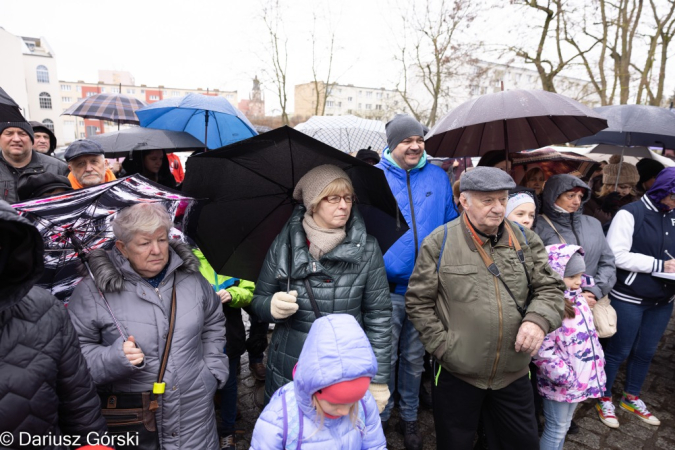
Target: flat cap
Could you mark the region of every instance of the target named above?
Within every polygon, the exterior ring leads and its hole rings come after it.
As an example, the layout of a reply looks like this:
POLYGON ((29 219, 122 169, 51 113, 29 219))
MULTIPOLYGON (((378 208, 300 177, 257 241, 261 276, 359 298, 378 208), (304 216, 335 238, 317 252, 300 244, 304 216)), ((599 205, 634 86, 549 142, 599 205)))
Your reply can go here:
POLYGON ((491 192, 505 190, 509 190, 515 188, 516 184, 510 175, 503 170, 492 167, 479 166, 470 171, 463 174, 460 180, 460 192, 469 191, 491 192))
POLYGON ((66 161, 70 161, 73 159, 83 155, 104 155, 104 151, 102 147, 97 143, 93 141, 85 139, 77 140, 70 144, 66 150, 64 157, 66 161))

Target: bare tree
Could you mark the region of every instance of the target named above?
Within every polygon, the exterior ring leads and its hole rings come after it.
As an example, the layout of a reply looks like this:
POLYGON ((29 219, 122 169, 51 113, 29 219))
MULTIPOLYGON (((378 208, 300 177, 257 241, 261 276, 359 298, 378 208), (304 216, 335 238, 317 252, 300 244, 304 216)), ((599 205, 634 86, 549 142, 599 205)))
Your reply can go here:
POLYGON ((279 0, 271 0, 262 6, 262 17, 268 33, 268 41, 269 45, 268 49, 270 59, 269 66, 265 71, 274 87, 279 100, 282 124, 289 125, 289 119, 287 111, 287 74, 288 52, 288 38, 283 30, 282 11, 279 0))
POLYGON ((313 78, 315 99, 314 104, 314 115, 325 115, 326 102, 330 94, 332 88, 335 84, 335 81, 331 79, 336 36, 332 24, 328 24, 329 42, 325 51, 328 57, 325 79, 320 79, 319 73, 322 60, 317 54, 317 46, 319 41, 316 30, 317 18, 316 13, 313 18, 314 22, 314 26, 311 33, 312 45, 312 72, 313 78))
POLYGON ((635 70, 640 73, 640 81, 637 93, 637 103, 641 105, 643 94, 646 94, 649 104, 655 106, 661 106, 664 102, 664 86, 666 74, 666 68, 668 57, 668 48, 675 34, 675 0, 667 0, 667 12, 660 11, 653 0, 649 0, 654 22, 649 28, 654 30, 653 35, 648 35, 649 45, 644 66, 641 69, 634 65, 635 70), (656 74, 655 65, 658 46, 660 46, 660 52, 658 64, 658 71, 656 74), (655 91, 652 86, 653 82, 657 85, 655 91))
POLYGON ((523 59, 525 63, 534 65, 539 75, 543 91, 556 92, 554 80, 557 75, 570 66, 573 60, 589 50, 574 49, 565 42, 565 31, 567 27, 568 14, 573 13, 569 4, 563 0, 512 0, 512 4, 521 5, 538 13, 542 20, 536 48, 532 49, 521 46, 511 46, 510 50, 518 57, 523 59))
POLYGON ((400 47, 396 58, 402 65, 402 79, 397 86, 397 91, 416 119, 429 125, 436 122, 440 107, 449 94, 446 82, 457 73, 459 66, 469 58, 471 45, 458 40, 456 34, 471 24, 477 13, 476 1, 466 0, 441 0, 436 8, 432 0, 410 2, 410 9, 402 11, 402 30, 408 37, 400 47), (417 101, 411 90, 411 85, 419 81, 429 99, 429 103, 417 101))

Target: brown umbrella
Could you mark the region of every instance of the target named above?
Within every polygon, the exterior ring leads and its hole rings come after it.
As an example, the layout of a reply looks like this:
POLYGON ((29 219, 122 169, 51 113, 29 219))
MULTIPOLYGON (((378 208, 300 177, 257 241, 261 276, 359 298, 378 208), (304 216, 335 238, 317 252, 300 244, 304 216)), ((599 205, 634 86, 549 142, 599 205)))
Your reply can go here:
POLYGON ((437 123, 426 136, 426 151, 432 156, 445 157, 481 156, 491 150, 503 150, 507 152, 516 152, 543 147, 549 145, 561 144, 592 135, 607 127, 607 121, 598 113, 576 101, 559 94, 538 90, 514 90, 485 95, 462 103, 437 123))
POLYGON ((567 173, 578 171, 581 178, 587 178, 599 167, 600 163, 588 157, 573 152, 559 151, 552 148, 544 148, 532 151, 519 153, 511 153, 509 156, 512 163, 512 172, 514 180, 520 180, 525 173, 536 167, 540 168, 544 172, 545 180, 556 174, 567 173))

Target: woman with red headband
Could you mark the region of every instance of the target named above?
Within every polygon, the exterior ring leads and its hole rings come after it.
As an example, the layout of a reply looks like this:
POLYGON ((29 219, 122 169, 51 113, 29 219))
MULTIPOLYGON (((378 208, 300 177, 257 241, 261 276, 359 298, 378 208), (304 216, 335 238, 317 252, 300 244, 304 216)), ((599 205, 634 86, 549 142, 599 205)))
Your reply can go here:
POLYGON ((376 402, 368 390, 371 380, 377 374, 377 362, 368 338, 354 317, 347 314, 334 314, 318 318, 311 327, 293 374, 293 381, 285 385, 275 393, 257 421, 253 434, 251 448, 257 450, 299 448, 310 450, 331 448, 344 449, 386 449, 386 442, 383 432, 376 402))

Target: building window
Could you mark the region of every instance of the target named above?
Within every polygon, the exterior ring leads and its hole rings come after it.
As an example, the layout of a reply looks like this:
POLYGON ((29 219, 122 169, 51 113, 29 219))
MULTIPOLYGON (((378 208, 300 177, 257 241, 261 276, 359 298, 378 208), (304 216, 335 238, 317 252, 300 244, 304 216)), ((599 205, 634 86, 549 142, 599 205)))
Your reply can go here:
POLYGON ((171 97, 180 97, 181 95, 180 91, 172 91, 171 95, 173 96, 171 97))
POLYGON ((383 98, 382 97, 382 93, 381 92, 377 92, 376 94, 376 98, 379 99, 383 98))
POLYGON ((382 106, 381 104, 377 104, 376 106, 375 104, 375 109, 378 110, 382 110, 382 106))
POLYGON ((143 89, 141 89, 140 92, 141 94, 145 94, 145 90, 143 89))
POLYGON ((84 121, 82 120, 79 121, 79 126, 84 126, 84 121))
POLYGON ((135 94, 135 89, 131 89, 127 88, 126 91, 127 94, 135 94))
POLYGON ((84 132, 80 132, 80 138, 82 139, 86 138, 86 136, 84 132))
POLYGON ((329 107, 333 107, 334 105, 334 101, 330 100, 326 101, 326 106, 329 107))
POLYGON ((148 100, 157 101, 159 100, 159 96, 157 95, 150 95, 148 100))
POLYGON ((90 97, 98 94, 96 93, 98 92, 94 92, 90 91, 86 93, 86 97, 90 97))
POLYGON ((368 110, 372 109, 372 104, 366 104, 366 109, 368 110))
POLYGON ((480 87, 476 85, 471 85, 470 88, 470 93, 472 96, 476 96, 480 94, 480 87))
POLYGON ((339 107, 343 106, 342 105, 342 102, 338 102, 337 105, 339 107))
POLYGON ((111 93, 118 94, 120 93, 120 91, 119 87, 112 87, 111 89, 111 93))
POLYGON ((362 109, 362 105, 360 102, 358 105, 358 109, 362 109))
POLYGON ((234 99, 234 95, 232 94, 227 94, 226 97, 228 100, 232 100, 234 99))
POLYGON ((518 73, 519 74, 515 74, 515 81, 519 82, 521 79, 522 75, 518 73))
POLYGON ((350 102, 354 101, 353 100, 353 97, 348 97, 347 101, 350 102))
POLYGON ((43 65, 39 65, 36 70, 37 74, 37 82, 40 83, 49 83, 49 73, 47 67, 43 65))
POLYGON ((358 93, 359 96, 362 95, 362 90, 359 90, 358 93))
POLYGON ((50 131, 54 132, 54 125, 52 120, 50 119, 46 119, 42 120, 42 122, 50 131))
POLYGON ((81 86, 77 85, 79 86, 76 86, 76 88, 77 92, 81 92, 81 86))
POLYGON ((373 97, 372 96, 372 91, 370 91, 366 93, 366 97, 369 98, 373 97))
POLYGON ((99 87, 100 93, 104 93, 106 92, 106 88, 105 87, 101 87, 100 89, 99 87))
POLYGON ((28 48, 31 52, 34 52, 35 48, 35 43, 33 42, 29 42, 25 41, 26 44, 28 48))
POLYGON ((67 103, 68 103, 72 102, 72 98, 70 97, 62 97, 62 102, 67 103))
POLYGON ((39 94, 39 104, 41 109, 52 109, 52 103, 50 94, 46 93, 47 92, 43 92, 39 94))
POLYGON ((483 95, 487 94, 487 87, 481 87, 480 92, 481 90, 481 95, 483 95))
POLYGON ((62 83, 61 88, 61 90, 64 91, 71 91, 71 85, 63 85, 62 83))
POLYGON ((347 114, 352 114, 353 110, 352 112, 352 109, 348 109, 347 112, 347 114))

